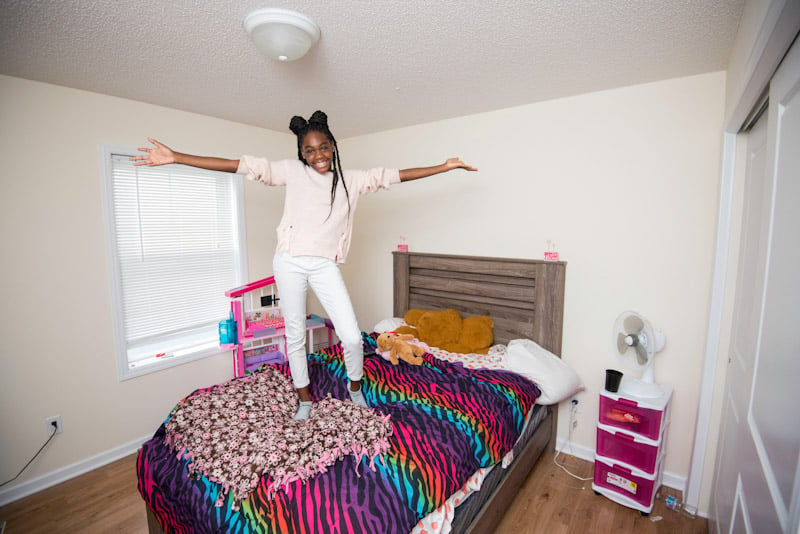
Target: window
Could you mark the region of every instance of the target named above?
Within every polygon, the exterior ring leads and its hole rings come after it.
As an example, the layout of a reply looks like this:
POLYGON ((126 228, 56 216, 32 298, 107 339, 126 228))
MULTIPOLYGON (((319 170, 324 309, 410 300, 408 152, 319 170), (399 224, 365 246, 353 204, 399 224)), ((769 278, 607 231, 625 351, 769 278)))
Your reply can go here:
POLYGON ((223 292, 242 284, 246 278, 245 263, 242 177, 237 175, 204 170, 180 165, 169 165, 156 167, 134 166, 129 157, 138 153, 134 148, 104 145, 103 150, 106 214, 112 275, 112 290, 119 375, 123 380, 182 363, 218 352, 218 322, 228 316, 230 302, 223 292))

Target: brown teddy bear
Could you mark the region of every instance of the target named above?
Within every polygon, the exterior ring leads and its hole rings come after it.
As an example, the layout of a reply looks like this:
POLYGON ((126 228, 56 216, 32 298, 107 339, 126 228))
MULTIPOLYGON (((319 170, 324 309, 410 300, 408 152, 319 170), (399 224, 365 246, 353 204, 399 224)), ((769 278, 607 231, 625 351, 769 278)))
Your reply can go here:
POLYGON ((440 310, 429 310, 411 309, 404 315, 404 320, 408 326, 402 326, 396 329, 396 333, 410 335, 431 346, 440 348, 455 353, 475 353, 486 354, 493 341, 493 320, 487 316, 469 316, 463 319, 457 310, 452 309, 440 310))
POLYGON ((423 363, 423 359, 420 356, 426 352, 422 347, 407 342, 415 337, 408 334, 398 334, 394 332, 384 332, 378 336, 377 341, 378 352, 386 359, 385 355, 388 351, 389 359, 393 365, 398 365, 399 361, 397 357, 413 365, 419 365, 423 363))
POLYGON ((493 320, 487 316, 468 316, 463 319, 462 326, 458 341, 455 347, 445 349, 451 352, 487 354, 493 342, 493 320))

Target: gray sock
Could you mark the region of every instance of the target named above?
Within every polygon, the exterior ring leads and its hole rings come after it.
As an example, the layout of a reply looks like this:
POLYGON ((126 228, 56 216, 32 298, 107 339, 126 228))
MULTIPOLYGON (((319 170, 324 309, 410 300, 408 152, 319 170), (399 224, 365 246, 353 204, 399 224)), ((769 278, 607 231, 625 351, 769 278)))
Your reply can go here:
POLYGON ((296 420, 306 420, 309 418, 309 414, 312 407, 312 401, 300 401, 298 410, 293 419, 296 420))
POLYGON ((351 400, 353 403, 363 407, 368 408, 366 401, 361 388, 357 391, 353 391, 348 388, 349 393, 351 400))

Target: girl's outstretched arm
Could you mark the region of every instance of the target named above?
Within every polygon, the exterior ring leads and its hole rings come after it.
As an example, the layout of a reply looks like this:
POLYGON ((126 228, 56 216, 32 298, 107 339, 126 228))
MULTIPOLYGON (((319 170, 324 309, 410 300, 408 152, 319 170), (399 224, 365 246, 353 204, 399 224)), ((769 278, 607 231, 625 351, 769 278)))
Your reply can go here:
POLYGON ((178 152, 174 151, 165 145, 149 137, 148 141, 153 144, 155 148, 139 148, 139 151, 147 153, 144 155, 136 156, 129 158, 137 166, 145 165, 148 166, 155 166, 174 163, 182 164, 210 170, 232 173, 236 172, 239 164, 239 160, 226 159, 222 158, 198 156, 178 152))
POLYGON ((467 165, 458 158, 450 158, 444 163, 438 166, 404 169, 399 171, 401 183, 402 182, 413 180, 456 169, 464 169, 470 171, 477 171, 478 169, 471 166, 467 165))

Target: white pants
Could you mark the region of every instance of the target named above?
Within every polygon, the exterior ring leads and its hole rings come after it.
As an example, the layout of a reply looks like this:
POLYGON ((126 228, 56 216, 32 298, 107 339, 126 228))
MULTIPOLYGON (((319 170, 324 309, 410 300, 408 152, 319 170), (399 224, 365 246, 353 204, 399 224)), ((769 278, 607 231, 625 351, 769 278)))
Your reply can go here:
POLYGON ((361 381, 363 369, 363 348, 361 334, 349 296, 338 266, 330 259, 312 256, 301 256, 293 257, 285 253, 274 256, 273 267, 280 300, 280 307, 284 318, 288 357, 293 383, 297 389, 310 385, 307 362, 306 341, 306 304, 307 286, 311 287, 332 322, 343 349, 345 364, 348 378, 352 381, 361 381))

